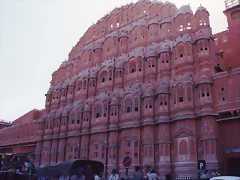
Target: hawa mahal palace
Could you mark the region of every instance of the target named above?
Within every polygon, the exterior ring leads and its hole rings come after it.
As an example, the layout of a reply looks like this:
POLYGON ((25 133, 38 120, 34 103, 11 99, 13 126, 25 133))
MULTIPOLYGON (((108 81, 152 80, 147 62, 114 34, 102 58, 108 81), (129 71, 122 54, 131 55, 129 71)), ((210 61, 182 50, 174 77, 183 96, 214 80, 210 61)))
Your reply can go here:
POLYGON ((35 152, 35 158, 34 163, 36 167, 59 163, 72 159, 89 159, 103 162, 108 173, 115 167, 121 175, 126 171, 121 162, 126 155, 132 157, 132 165, 128 171, 133 171, 135 165, 143 166, 150 165, 161 177, 170 172, 176 176, 183 176, 196 177, 198 160, 205 160, 207 169, 211 172, 215 170, 222 174, 233 174, 239 173, 240 161, 240 0, 225 0, 226 7, 225 13, 228 23, 228 30, 213 35, 209 20, 209 13, 202 5, 194 13, 188 4, 178 8, 170 2, 139 0, 136 4, 132 3, 115 9, 89 28, 69 53, 69 59, 61 64, 58 70, 53 72, 50 88, 46 94, 45 109, 41 110, 33 110, 16 120, 11 124, 1 124, 0 137, 0 154, 13 154, 35 152))

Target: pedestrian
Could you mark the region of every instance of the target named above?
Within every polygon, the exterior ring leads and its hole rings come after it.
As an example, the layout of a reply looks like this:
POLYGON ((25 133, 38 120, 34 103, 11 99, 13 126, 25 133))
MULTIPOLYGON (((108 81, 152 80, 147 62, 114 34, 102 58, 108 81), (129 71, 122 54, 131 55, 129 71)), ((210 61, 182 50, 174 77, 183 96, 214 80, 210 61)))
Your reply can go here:
POLYGON ((133 180, 142 180, 143 178, 143 174, 140 170, 140 167, 139 166, 135 166, 135 172, 133 174, 133 180))
POLYGON ((113 168, 112 173, 109 178, 108 180, 119 180, 119 175, 117 173, 116 169, 114 169, 113 168))

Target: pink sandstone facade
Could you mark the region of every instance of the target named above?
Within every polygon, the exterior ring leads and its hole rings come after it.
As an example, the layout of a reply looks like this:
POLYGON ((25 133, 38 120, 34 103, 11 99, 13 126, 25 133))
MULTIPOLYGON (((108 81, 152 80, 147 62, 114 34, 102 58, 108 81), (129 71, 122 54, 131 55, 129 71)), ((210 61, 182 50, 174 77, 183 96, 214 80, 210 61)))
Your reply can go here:
POLYGON ((0 144, 6 148, 18 143, 19 127, 24 123, 29 125, 22 128, 32 131, 32 139, 26 134, 21 140, 35 143, 36 151, 35 163, 36 167, 58 163, 71 159, 88 159, 102 161, 109 172, 116 167, 121 175, 125 170, 122 164, 123 159, 127 154, 132 158, 133 164, 130 169, 130 174, 134 169, 134 165, 151 165, 161 177, 170 172, 175 176, 197 177, 197 160, 205 160, 208 171, 218 170, 222 174, 231 174, 234 170, 236 163, 240 164, 240 73, 240 2, 236 0, 230 3, 226 0, 227 9, 225 12, 229 27, 227 31, 213 35, 211 29, 208 10, 200 6, 194 14, 189 5, 178 8, 170 2, 163 3, 159 1, 139 0, 141 1, 117 8, 90 27, 69 54, 69 60, 63 62, 58 70, 53 73, 50 88, 46 95, 45 112, 41 117, 29 122, 22 122, 1 131, 0 144))

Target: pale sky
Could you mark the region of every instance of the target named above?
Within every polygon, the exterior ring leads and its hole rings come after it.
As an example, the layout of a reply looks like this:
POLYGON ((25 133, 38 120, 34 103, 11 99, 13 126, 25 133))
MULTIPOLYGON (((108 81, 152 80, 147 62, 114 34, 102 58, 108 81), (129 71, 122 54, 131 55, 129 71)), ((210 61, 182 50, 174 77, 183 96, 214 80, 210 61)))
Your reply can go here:
MULTIPOLYGON (((116 7, 132 2, 136 2, 136 0, 0 0, 0 118, 8 121, 12 121, 23 115, 33 109, 44 109, 45 95, 50 85, 51 77, 52 72, 58 69, 59 65, 68 57, 68 53, 88 28, 99 19, 116 7)), ((222 12, 225 8, 224 0, 169 0, 177 5, 178 9, 182 5, 190 4, 194 12, 200 4, 208 9, 210 15, 211 25, 213 29, 213 33, 221 32, 227 29, 227 22, 225 17, 222 12)))

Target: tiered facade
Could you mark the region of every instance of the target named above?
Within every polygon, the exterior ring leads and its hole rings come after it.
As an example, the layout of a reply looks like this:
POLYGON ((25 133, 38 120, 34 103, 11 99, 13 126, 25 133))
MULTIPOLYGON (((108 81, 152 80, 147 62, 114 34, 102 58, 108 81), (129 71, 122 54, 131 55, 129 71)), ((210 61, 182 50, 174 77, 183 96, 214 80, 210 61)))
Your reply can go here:
MULTIPOLYGON (((46 112, 38 122, 38 135, 35 164, 37 166, 58 163, 71 159, 89 159, 102 161, 105 165, 108 172, 116 167, 122 175, 125 170, 121 163, 126 155, 132 156, 133 164, 129 171, 136 165, 144 166, 151 165, 161 177, 170 172, 177 176, 197 177, 197 160, 206 160, 208 171, 219 169, 219 163, 224 161, 219 155, 226 151, 218 149, 223 145, 219 140, 224 129, 219 134, 219 125, 217 121, 226 120, 226 113, 230 112, 229 121, 235 119, 227 129, 232 128, 235 133, 239 124, 240 84, 240 55, 234 54, 239 60, 229 68, 229 64, 224 57, 222 51, 218 51, 219 46, 214 39, 211 30, 208 11, 204 7, 199 7, 194 15, 189 5, 177 9, 173 3, 143 0, 135 4, 131 4, 117 8, 89 28, 70 53, 68 61, 64 61, 58 70, 53 73, 51 86, 46 95, 46 112)), ((233 142, 229 146, 233 144, 240 147, 240 143, 233 142)), ((221 39, 221 33, 217 39, 221 39)))

